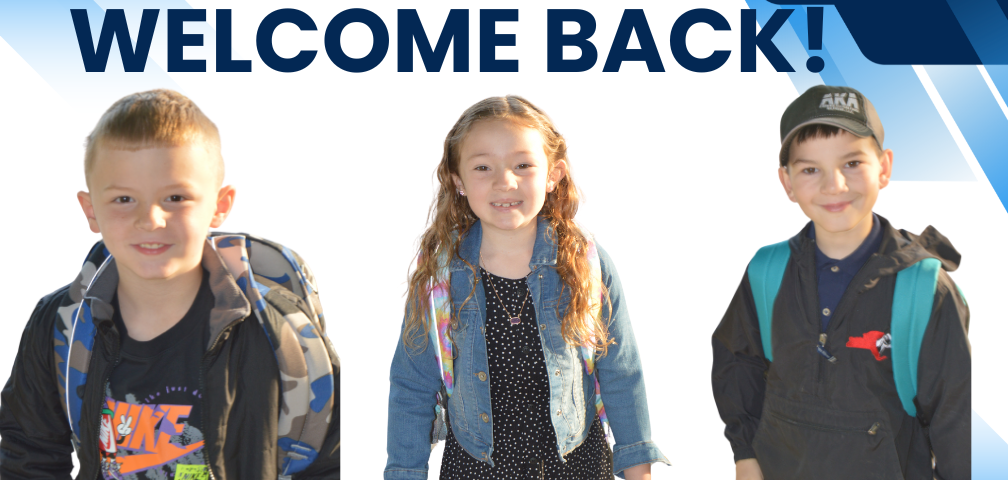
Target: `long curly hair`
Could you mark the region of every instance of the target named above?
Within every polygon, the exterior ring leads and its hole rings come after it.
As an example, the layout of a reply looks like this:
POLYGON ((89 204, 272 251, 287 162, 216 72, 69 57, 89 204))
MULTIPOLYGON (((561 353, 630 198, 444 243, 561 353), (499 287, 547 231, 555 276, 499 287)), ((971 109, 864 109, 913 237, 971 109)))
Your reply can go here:
MULTIPOLYGON (((614 342, 608 334, 609 318, 603 319, 601 312, 589 321, 584 321, 594 302, 609 301, 608 290, 602 284, 603 300, 590 298, 590 265, 586 255, 587 241, 574 219, 579 203, 578 191, 571 177, 566 141, 543 111, 522 97, 509 95, 504 97, 490 97, 474 104, 462 114, 445 139, 442 158, 436 171, 440 187, 431 207, 428 219, 430 225, 421 237, 417 255, 417 268, 410 274, 405 313, 405 327, 402 340, 408 348, 416 349, 425 344, 430 328, 427 317, 430 306, 429 290, 431 281, 442 266, 437 263, 443 250, 449 254, 446 258, 459 258, 472 270, 474 277, 478 275, 476 267, 459 256, 457 239, 466 234, 478 219, 465 198, 457 194, 452 175, 459 175, 460 150, 468 134, 476 123, 486 120, 503 119, 522 127, 536 129, 541 135, 551 171, 559 161, 567 161, 568 172, 546 196, 544 205, 538 214, 546 217, 553 229, 557 246, 557 271, 563 283, 562 288, 570 291, 566 312, 561 321, 562 335, 569 345, 594 347, 597 356, 606 356, 608 346, 614 342)), ((451 330, 458 328, 457 317, 453 311, 451 330)), ((463 303, 474 297, 475 286, 463 303)))

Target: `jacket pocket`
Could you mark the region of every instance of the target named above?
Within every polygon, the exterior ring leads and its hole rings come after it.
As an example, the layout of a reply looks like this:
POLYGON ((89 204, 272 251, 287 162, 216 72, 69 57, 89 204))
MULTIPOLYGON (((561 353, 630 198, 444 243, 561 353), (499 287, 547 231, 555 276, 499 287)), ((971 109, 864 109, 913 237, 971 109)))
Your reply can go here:
POLYGON ((760 423, 753 442, 753 447, 766 480, 808 478, 820 480, 838 479, 860 479, 897 480, 904 479, 893 440, 893 434, 888 422, 888 415, 884 411, 868 412, 849 412, 792 401, 767 393, 760 423))

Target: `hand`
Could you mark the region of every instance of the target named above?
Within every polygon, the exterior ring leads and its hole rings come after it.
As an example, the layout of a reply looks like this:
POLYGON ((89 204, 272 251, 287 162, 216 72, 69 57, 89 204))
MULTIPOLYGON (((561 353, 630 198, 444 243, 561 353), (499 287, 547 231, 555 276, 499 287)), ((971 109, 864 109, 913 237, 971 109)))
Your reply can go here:
POLYGON ((753 458, 736 461, 736 480, 763 480, 763 476, 757 460, 753 458))
POLYGON ((651 464, 642 464, 627 468, 623 472, 626 480, 651 480, 651 464))
POLYGON ((134 417, 127 417, 124 415, 120 415, 120 422, 117 428, 117 431, 121 437, 129 435, 132 431, 131 424, 134 417))

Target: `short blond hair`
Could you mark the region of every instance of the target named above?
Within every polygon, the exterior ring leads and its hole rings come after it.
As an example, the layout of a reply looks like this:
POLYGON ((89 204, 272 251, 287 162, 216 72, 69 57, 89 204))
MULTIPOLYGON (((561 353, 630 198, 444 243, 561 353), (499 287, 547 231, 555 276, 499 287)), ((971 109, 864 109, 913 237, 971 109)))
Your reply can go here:
POLYGON ((86 140, 84 165, 85 179, 89 180, 99 148, 107 148, 133 151, 149 148, 173 147, 201 143, 217 159, 215 167, 218 183, 223 183, 224 165, 220 150, 220 137, 217 127, 189 98, 175 91, 167 89, 156 89, 125 96, 114 103, 102 116, 86 140))

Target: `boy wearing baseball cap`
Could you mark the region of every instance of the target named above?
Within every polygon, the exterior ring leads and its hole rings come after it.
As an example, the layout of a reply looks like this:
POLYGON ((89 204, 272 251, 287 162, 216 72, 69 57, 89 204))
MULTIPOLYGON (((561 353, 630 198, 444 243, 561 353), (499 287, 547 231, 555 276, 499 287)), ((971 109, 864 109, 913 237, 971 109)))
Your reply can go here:
POLYGON ((945 237, 930 226, 919 235, 896 229, 872 210, 880 190, 887 186, 892 172, 893 152, 883 147, 884 131, 874 107, 859 91, 845 87, 817 86, 806 91, 787 108, 781 120, 780 180, 789 199, 797 204, 811 221, 790 240, 763 248, 754 256, 713 338, 712 390, 735 456, 737 479, 817 478, 948 479, 970 478, 971 360, 968 337, 969 311, 961 294, 946 272, 956 270, 961 257, 945 237))

